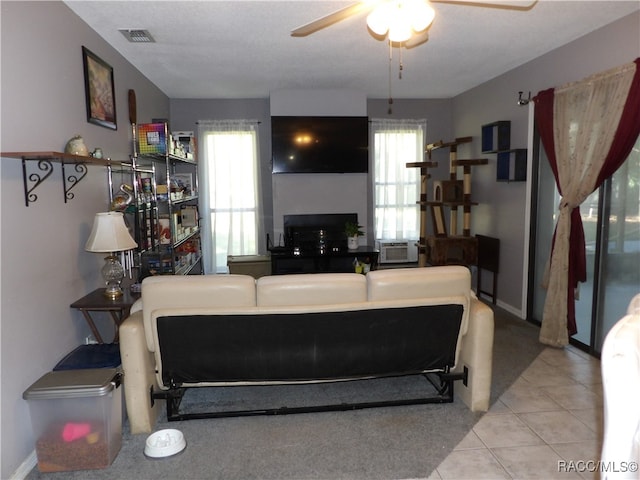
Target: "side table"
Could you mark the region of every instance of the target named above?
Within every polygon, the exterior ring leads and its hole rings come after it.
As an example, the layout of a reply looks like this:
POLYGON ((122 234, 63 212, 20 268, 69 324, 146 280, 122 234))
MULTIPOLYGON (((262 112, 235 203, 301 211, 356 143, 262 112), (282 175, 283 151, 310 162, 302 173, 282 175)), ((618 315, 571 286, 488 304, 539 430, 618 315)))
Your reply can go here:
POLYGON ((110 299, 104 295, 105 288, 98 288, 80 299, 72 303, 70 307, 81 311, 93 334, 98 343, 104 343, 103 339, 98 330, 91 316, 90 312, 95 312, 102 311, 109 312, 115 324, 115 330, 113 343, 119 342, 119 326, 128 316, 132 305, 140 296, 140 294, 133 294, 126 289, 123 295, 115 299, 110 299))

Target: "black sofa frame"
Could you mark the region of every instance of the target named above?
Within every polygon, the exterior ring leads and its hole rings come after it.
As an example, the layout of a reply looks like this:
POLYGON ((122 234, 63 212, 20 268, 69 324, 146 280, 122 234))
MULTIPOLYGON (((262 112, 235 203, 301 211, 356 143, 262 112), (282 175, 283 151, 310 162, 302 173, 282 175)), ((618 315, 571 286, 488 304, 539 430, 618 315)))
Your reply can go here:
POLYGON ((351 410, 380 407, 453 402, 455 380, 467 381, 467 371, 452 373, 463 313, 462 305, 450 304, 333 312, 182 315, 158 317, 157 322, 158 337, 162 363, 162 381, 169 389, 150 392, 152 405, 156 399, 166 399, 168 421, 239 416, 272 415, 351 410), (434 393, 416 398, 310 406, 200 412, 180 412, 181 403, 187 388, 216 387, 208 384, 287 384, 343 381, 402 376, 421 375, 436 389, 434 393))

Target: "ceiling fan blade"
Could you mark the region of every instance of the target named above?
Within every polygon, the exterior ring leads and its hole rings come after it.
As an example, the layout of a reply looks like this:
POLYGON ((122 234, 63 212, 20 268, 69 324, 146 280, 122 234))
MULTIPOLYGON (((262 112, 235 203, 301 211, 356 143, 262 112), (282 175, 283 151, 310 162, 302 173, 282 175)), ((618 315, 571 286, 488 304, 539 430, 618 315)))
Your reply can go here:
POLYGON ((430 2, 435 3, 455 4, 456 5, 481 7, 512 10, 527 11, 532 9, 537 4, 539 0, 430 0, 430 2))
POLYGON ((427 42, 429 38, 428 30, 423 31, 423 32, 413 35, 410 39, 403 43, 403 46, 408 49, 414 48, 427 42))
POLYGON ((361 11, 371 9, 376 2, 369 2, 361 1, 343 8, 309 23, 295 29, 291 32, 291 36, 296 37, 302 37, 307 36, 317 31, 325 28, 348 18, 361 12, 361 11))

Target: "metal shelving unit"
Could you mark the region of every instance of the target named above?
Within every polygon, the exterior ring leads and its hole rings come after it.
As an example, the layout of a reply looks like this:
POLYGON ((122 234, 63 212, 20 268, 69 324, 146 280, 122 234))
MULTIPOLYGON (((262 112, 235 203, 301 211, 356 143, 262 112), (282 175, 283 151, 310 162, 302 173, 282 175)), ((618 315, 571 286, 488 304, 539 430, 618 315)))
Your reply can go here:
MULTIPOLYGON (((133 227, 138 245, 138 252, 139 281, 148 276, 165 274, 180 275, 202 273, 199 219, 197 213, 197 161, 172 154, 167 123, 132 124, 133 146, 130 163, 121 165, 130 175, 134 200, 124 210, 133 227), (193 180, 188 191, 179 191, 175 180, 177 175, 186 174, 193 180)), ((109 173, 110 191, 114 192, 113 177, 114 169, 110 168, 109 173)))
POLYGON ((138 124, 135 156, 138 162, 150 162, 156 166, 156 183, 154 191, 156 195, 158 216, 158 224, 161 230, 158 247, 154 254, 150 253, 143 260, 143 273, 182 275, 196 273, 202 273, 201 260, 200 231, 197 206, 198 202, 198 176, 196 160, 174 154, 170 134, 167 123, 138 124), (181 176, 191 178, 191 185, 179 185, 177 180, 181 176), (157 139, 159 143, 152 143, 157 139))

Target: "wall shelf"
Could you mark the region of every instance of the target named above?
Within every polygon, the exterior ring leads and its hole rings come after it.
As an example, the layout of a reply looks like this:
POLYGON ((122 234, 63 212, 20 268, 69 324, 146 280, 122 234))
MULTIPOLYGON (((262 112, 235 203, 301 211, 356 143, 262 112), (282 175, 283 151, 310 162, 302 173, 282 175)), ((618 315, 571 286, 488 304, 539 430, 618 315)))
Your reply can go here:
POLYGON ((27 207, 38 200, 38 195, 34 192, 53 172, 53 163, 60 163, 62 172, 64 203, 74 198, 75 194, 71 191, 87 174, 87 164, 100 165, 111 165, 111 159, 100 159, 92 157, 75 155, 53 151, 43 151, 39 152, 0 152, 1 158, 13 158, 20 159, 22 163, 25 203, 27 207), (72 173, 67 173, 65 165, 73 165, 72 173), (35 163, 35 169, 27 166, 35 163))
POLYGON ((526 181, 527 169, 527 149, 514 149, 512 150, 497 153, 497 161, 496 180, 504 182, 519 181, 526 181))
POLYGON ((481 126, 482 142, 482 149, 483 153, 491 153, 496 154, 497 161, 496 174, 496 181, 501 182, 526 181, 527 167, 527 149, 512 149, 510 140, 511 128, 511 121, 497 121, 481 126))
POLYGON ((505 151, 510 149, 510 121, 496 121, 482 126, 481 138, 482 148, 482 153, 496 153, 500 151, 505 151))

